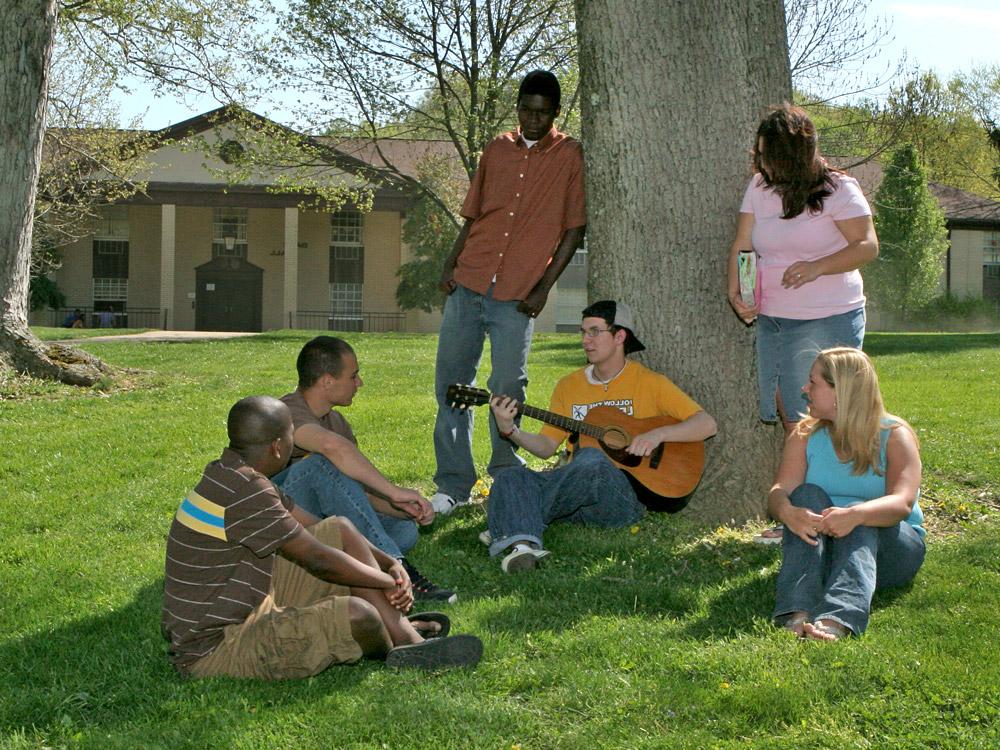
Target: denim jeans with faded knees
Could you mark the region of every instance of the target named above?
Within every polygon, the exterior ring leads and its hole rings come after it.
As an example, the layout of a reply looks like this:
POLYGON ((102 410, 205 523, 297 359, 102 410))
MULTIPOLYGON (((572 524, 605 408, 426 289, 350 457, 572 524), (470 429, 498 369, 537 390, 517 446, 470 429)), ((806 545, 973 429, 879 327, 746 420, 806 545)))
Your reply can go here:
MULTIPOLYGON (((867 627, 872 596, 876 589, 897 587, 912 581, 925 557, 925 544, 917 531, 905 520, 891 527, 858 526, 844 538, 833 538, 819 534, 819 545, 811 546, 785 527, 782 541, 783 559, 776 586, 776 603, 773 616, 777 622, 795 610, 807 612, 812 620, 829 619, 844 625, 856 635, 861 635, 867 627)), ((791 493, 790 500, 795 507, 806 508, 818 513, 832 504, 827 493, 816 484, 802 484, 791 493)))
POLYGON ((339 516, 348 518, 363 536, 387 554, 397 559, 402 557, 416 544, 418 537, 417 524, 412 520, 397 518, 376 512, 369 502, 365 489, 360 483, 344 474, 323 455, 313 454, 299 461, 272 478, 272 482, 292 498, 299 507, 320 518, 339 516))
POLYGON ((493 541, 488 552, 494 557, 516 543, 531 543, 541 548, 544 530, 552 523, 565 522, 609 528, 620 528, 637 522, 645 513, 645 507, 637 498, 626 476, 596 447, 580 449, 568 465, 550 471, 538 472, 522 467, 512 467, 497 474, 490 491, 488 505, 488 525, 493 541))
MULTIPOLYGON (((434 481, 438 490, 460 501, 467 499, 477 478, 472 454, 473 410, 453 409, 446 399, 447 387, 453 383, 473 385, 481 358, 485 337, 489 335, 491 354, 491 372, 487 384, 490 392, 507 395, 523 403, 528 382, 526 366, 534 324, 534 319, 517 311, 518 300, 499 301, 492 299, 492 287, 484 296, 459 285, 447 298, 439 336, 435 375, 435 387, 438 409, 433 435, 437 467, 434 481)), ((488 412, 492 452, 487 472, 494 476, 504 468, 524 465, 512 443, 500 437, 492 414, 488 412)))

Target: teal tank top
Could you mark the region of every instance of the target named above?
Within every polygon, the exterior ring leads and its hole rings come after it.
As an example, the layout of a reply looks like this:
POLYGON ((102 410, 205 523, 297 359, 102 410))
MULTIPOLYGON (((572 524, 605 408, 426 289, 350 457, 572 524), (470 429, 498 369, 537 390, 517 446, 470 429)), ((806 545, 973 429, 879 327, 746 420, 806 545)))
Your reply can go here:
MULTIPOLYGON (((815 431, 809 438, 806 448, 807 466, 805 482, 818 485, 826 491, 835 507, 847 507, 886 495, 886 476, 879 476, 872 467, 862 475, 853 474, 853 463, 840 461, 834 449, 828 430, 824 427, 815 431)), ((922 537, 927 533, 922 525, 924 518, 918 502, 916 500, 907 521, 922 537)), ((886 467, 886 452, 891 423, 887 421, 880 434, 880 453, 879 460, 881 467, 886 467)))

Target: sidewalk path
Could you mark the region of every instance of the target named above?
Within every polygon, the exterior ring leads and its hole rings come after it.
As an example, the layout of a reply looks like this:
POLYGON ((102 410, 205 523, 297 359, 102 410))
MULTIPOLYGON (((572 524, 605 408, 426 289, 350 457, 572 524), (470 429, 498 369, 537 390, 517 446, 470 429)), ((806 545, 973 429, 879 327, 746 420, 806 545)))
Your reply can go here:
POLYGON ((131 341, 162 342, 174 342, 237 338, 259 335, 259 332, 228 332, 206 331, 172 331, 154 330, 136 334, 112 335, 104 336, 86 337, 44 342, 48 344, 58 344, 75 345, 93 342, 131 341))

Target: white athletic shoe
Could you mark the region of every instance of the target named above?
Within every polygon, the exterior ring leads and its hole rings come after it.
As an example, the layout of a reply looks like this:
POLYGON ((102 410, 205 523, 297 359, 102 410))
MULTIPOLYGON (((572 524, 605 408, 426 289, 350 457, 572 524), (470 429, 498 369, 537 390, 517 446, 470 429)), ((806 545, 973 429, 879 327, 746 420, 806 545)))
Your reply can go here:
POLYGON ((506 573, 518 572, 532 570, 536 568, 540 560, 551 554, 548 550, 531 548, 523 545, 516 545, 513 551, 506 555, 501 563, 502 570, 506 573))
POLYGON ((468 499, 460 501, 442 492, 438 492, 432 496, 430 501, 433 509, 436 515, 446 516, 450 514, 458 507, 470 504, 468 499))

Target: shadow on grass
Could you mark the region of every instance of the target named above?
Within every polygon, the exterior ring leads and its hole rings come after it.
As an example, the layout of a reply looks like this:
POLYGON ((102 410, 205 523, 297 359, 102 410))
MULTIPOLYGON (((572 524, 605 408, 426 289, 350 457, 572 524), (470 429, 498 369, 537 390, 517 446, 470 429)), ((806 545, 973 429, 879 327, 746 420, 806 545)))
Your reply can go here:
POLYGON ((159 627, 162 596, 162 581, 141 588, 132 601, 101 616, 86 618, 50 630, 41 622, 36 632, 0 645, 0 675, 9 689, 0 705, 0 736, 41 734, 46 741, 92 734, 115 736, 123 747, 146 747, 151 726, 164 744, 186 745, 197 737, 195 747, 226 747, 234 729, 225 718, 243 714, 249 720, 259 707, 313 705, 318 696, 353 687, 382 666, 372 662, 332 669, 313 679, 272 683, 222 678, 199 680, 181 678, 170 666, 159 627), (188 713, 192 704, 205 707, 194 714, 188 713))
POLYGON ((423 571, 443 585, 456 588, 461 600, 481 603, 497 598, 504 606, 486 609, 481 619, 491 631, 523 635, 536 631, 560 632, 594 616, 672 618, 680 621, 684 634, 693 638, 722 637, 755 630, 755 620, 769 615, 780 550, 750 543, 737 537, 705 538, 706 530, 658 514, 647 516, 633 534, 630 529, 612 530, 556 525, 546 531, 546 547, 553 553, 538 571, 507 575, 500 570, 500 558, 491 558, 476 536, 486 523, 481 510, 478 517, 449 525, 434 534, 435 565, 423 571))
POLYGON ((872 356, 880 356, 902 354, 926 354, 956 352, 977 349, 1000 348, 1000 333, 968 333, 964 334, 926 333, 870 333, 865 336, 864 350, 872 356))

